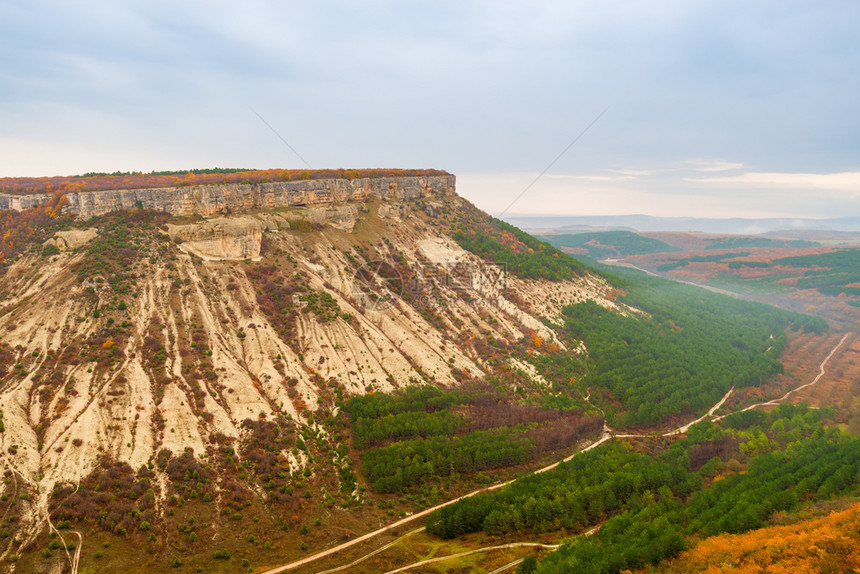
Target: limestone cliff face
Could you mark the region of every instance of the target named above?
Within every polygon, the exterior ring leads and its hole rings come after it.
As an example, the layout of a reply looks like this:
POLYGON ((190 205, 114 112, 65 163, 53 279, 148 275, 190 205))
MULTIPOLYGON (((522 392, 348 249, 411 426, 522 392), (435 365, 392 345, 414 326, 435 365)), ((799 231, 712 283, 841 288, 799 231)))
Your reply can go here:
POLYGON ((5 210, 14 210, 19 211, 40 205, 50 199, 49 194, 16 195, 0 194, 0 211, 5 210))
MULTIPOLYGON (((354 201, 365 201, 372 198, 383 200, 406 200, 424 197, 453 195, 455 191, 455 176, 439 176, 312 180, 250 184, 224 184, 200 186, 67 193, 64 211, 74 213, 82 217, 91 217, 122 209, 144 208, 165 211, 173 215, 198 215, 207 216, 279 207, 321 205, 354 201)), ((44 194, 14 196, 0 194, 0 210, 11 209, 20 210, 46 202, 51 196, 44 194)))

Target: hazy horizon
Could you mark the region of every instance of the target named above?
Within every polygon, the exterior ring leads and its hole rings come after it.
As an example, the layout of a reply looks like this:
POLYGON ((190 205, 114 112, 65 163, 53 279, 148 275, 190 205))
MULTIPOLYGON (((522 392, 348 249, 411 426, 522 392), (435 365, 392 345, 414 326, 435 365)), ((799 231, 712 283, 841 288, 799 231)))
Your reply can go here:
POLYGON ((801 232, 822 233, 826 234, 841 233, 848 235, 860 233, 860 217, 820 218, 743 218, 739 217, 723 218, 691 217, 658 217, 639 214, 582 216, 574 215, 529 215, 507 214, 502 219, 528 232, 547 231, 572 234, 611 230, 630 230, 641 233, 656 232, 683 232, 713 234, 746 235, 782 234, 788 236, 801 232))

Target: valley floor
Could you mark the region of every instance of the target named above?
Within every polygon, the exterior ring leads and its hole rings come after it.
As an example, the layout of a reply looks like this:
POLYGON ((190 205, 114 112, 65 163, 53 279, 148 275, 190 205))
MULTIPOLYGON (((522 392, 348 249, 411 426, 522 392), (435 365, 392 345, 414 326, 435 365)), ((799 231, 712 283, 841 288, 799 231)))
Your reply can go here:
MULTIPOLYGON (((551 532, 542 534, 539 541, 526 541, 516 536, 507 541, 482 534, 470 534, 453 541, 443 541, 425 533, 423 526, 407 531, 408 526, 440 509, 477 494, 502 488, 513 481, 509 481, 473 491, 456 499, 432 507, 379 529, 305 558, 266 570, 262 574, 277 574, 288 571, 323 574, 345 571, 360 573, 438 572, 436 564, 444 561, 448 572, 464 571, 497 574, 515 568, 523 558, 549 548, 554 548, 570 535, 565 532, 551 532), (367 545, 378 545, 369 551, 359 549, 367 545)), ((771 408, 785 402, 797 403, 820 384, 821 388, 842 387, 855 374, 853 370, 846 372, 846 366, 855 367, 853 344, 860 343, 860 337, 850 333, 825 337, 797 336, 792 342, 795 348, 814 344, 813 349, 804 354, 789 354, 789 372, 797 369, 803 378, 793 381, 793 388, 778 397, 736 409, 771 408), (818 356, 817 372, 810 381, 808 368, 802 366, 813 357, 818 356)), ((680 437, 693 424, 709 418, 717 422, 727 415, 714 416, 732 394, 732 390, 700 418, 678 427, 647 434, 607 430, 603 436, 562 460, 566 462, 611 440, 669 437, 680 437)), ((535 470, 534 474, 551 471, 558 466, 557 462, 535 470)), ((856 520, 859 505, 850 511, 856 520)), ((751 533, 749 539, 760 539, 751 533)))

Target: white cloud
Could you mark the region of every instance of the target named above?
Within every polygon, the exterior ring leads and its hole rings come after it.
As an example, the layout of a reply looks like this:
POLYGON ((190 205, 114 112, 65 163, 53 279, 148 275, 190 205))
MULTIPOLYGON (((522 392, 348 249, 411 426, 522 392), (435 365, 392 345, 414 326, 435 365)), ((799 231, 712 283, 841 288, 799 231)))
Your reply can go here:
POLYGON ((856 198, 860 192, 860 171, 854 172, 826 173, 750 172, 732 176, 724 176, 685 178, 684 181, 695 183, 713 184, 725 186, 764 187, 775 188, 809 190, 830 190, 852 192, 856 198))
POLYGON ((649 176, 654 175, 660 172, 662 170, 652 169, 639 169, 627 168, 629 169, 624 169, 614 170, 618 173, 624 176, 636 177, 649 176))
POLYGON ((743 168, 744 164, 740 162, 733 162, 717 159, 713 159, 711 160, 688 160, 686 163, 692 166, 691 169, 700 172, 717 172, 735 170, 743 168))

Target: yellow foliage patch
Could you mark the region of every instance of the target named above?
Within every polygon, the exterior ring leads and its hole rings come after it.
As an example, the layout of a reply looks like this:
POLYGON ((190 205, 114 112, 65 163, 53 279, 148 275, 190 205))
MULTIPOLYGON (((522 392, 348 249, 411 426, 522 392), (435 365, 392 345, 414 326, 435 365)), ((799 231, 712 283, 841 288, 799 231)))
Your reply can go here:
POLYGON ((738 535, 724 534, 706 539, 663 566, 666 572, 698 572, 712 574, 730 572, 742 573, 797 574, 828 572, 860 572, 860 503, 846 510, 832 513, 825 517, 807 520, 796 524, 765 528, 738 535))

